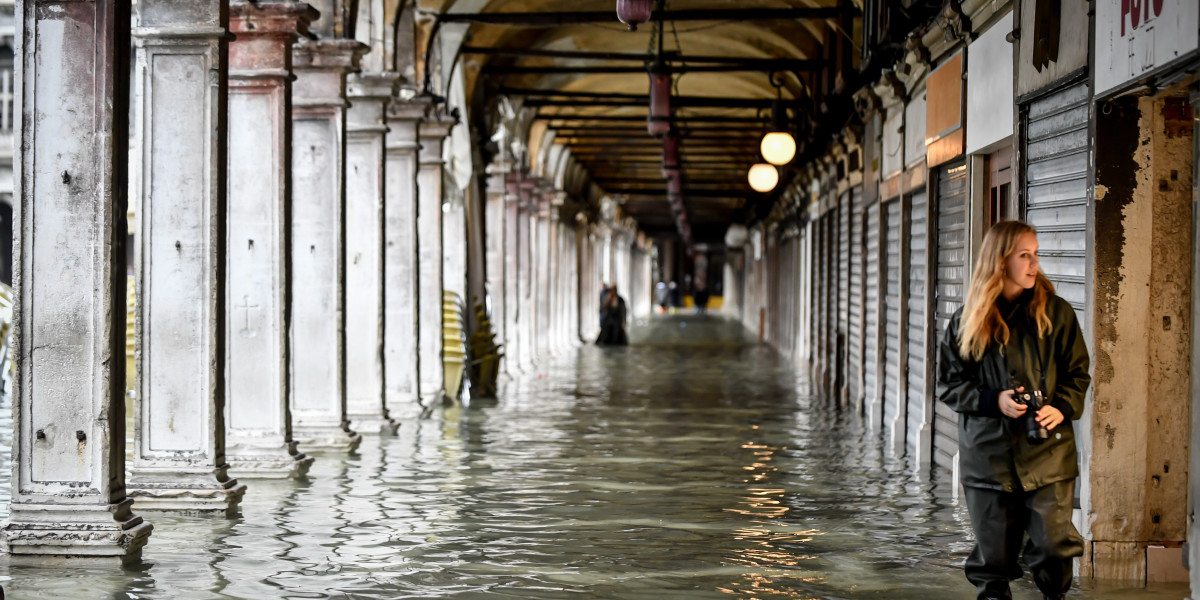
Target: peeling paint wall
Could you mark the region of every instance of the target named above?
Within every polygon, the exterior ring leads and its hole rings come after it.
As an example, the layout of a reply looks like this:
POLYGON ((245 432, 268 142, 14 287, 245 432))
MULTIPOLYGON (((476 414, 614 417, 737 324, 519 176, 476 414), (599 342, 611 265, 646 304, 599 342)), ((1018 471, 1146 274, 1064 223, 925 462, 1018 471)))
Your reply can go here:
POLYGON ((1091 426, 1095 442, 1090 466, 1091 506, 1088 522, 1092 574, 1095 578, 1146 581, 1148 574, 1147 543, 1174 545, 1185 540, 1191 333, 1192 114, 1186 99, 1175 97, 1124 98, 1101 104, 1097 109, 1095 229, 1095 316, 1094 401, 1091 426))

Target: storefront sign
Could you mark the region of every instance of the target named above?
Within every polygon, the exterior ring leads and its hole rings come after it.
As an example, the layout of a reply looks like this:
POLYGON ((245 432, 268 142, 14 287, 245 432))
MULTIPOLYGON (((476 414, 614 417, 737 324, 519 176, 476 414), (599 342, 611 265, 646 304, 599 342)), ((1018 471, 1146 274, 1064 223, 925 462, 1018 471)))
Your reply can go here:
POLYGON ((1195 54, 1200 39, 1200 3, 1195 0, 1098 0, 1096 4, 1095 62, 1096 68, 1096 95, 1101 95, 1172 62, 1195 54))

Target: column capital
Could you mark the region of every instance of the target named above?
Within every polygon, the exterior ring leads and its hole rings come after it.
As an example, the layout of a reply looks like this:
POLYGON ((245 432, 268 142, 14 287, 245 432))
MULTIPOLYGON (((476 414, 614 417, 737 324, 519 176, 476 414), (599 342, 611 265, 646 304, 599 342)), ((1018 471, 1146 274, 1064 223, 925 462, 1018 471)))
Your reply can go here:
POLYGON ((437 115, 429 117, 421 121, 420 135, 422 139, 439 138, 444 138, 448 136, 451 130, 460 121, 457 117, 446 115, 437 115))
POLYGON ((399 87, 404 81, 404 77, 398 73, 392 72, 384 73, 351 73, 347 79, 347 95, 352 98, 375 99, 387 101, 394 97, 399 92, 399 87))
POLYGON ((348 103, 345 97, 346 74, 359 70, 359 62, 368 47, 358 41, 344 39, 303 40, 292 47, 293 70, 300 74, 293 87, 293 108, 348 108, 348 103))
POLYGON ((398 96, 394 97, 388 105, 388 121, 420 121, 426 118, 432 105, 432 99, 427 96, 419 95, 408 97, 404 97, 405 92, 412 92, 408 89, 401 89, 398 96))
POLYGON ((229 78, 232 85, 254 85, 254 81, 271 80, 289 80, 293 77, 289 68, 291 47, 301 36, 309 36, 308 25, 318 17, 318 12, 306 3, 289 1, 269 2, 233 1, 230 6, 230 18, 229 29, 237 37, 229 48, 229 78))
POLYGON ((294 42, 300 37, 313 38, 307 27, 320 16, 318 11, 309 4, 304 2, 286 0, 266 2, 255 2, 247 0, 232 0, 230 4, 229 30, 237 36, 238 41, 244 41, 248 38, 279 36, 289 38, 294 42))
POLYGON ((345 39, 333 39, 311 40, 305 39, 293 47, 294 68, 337 71, 344 73, 357 72, 362 56, 369 50, 367 46, 355 40, 345 39))

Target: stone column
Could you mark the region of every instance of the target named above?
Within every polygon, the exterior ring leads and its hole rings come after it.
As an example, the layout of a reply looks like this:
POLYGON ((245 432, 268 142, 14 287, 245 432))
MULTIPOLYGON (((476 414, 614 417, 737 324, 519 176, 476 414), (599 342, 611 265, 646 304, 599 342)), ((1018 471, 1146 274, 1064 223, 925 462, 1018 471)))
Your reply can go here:
POLYGON ((18 96, 21 115, 17 128, 20 164, 15 181, 19 201, 15 211, 13 340, 16 369, 13 392, 12 471, 10 514, 0 527, 0 543, 12 562, 52 562, 67 558, 109 559, 115 563, 137 561, 153 527, 132 512, 125 488, 124 329, 126 283, 124 269, 128 119, 128 65, 116 60, 129 50, 129 3, 101 0, 86 4, 28 0, 17 5, 18 96))
MULTIPOLYGON (((485 210, 485 232, 487 291, 491 300, 491 311, 490 320, 497 342, 506 346, 502 349, 506 352, 510 349, 506 343, 507 332, 506 311, 506 274, 505 269, 507 261, 506 250, 506 216, 507 180, 511 167, 507 161, 501 158, 487 166, 488 183, 485 210)), ((502 373, 506 372, 506 359, 502 358, 498 369, 502 373)))
POLYGON ((505 185, 504 218, 504 291, 505 355, 504 362, 506 373, 517 374, 521 372, 520 358, 521 344, 519 316, 521 312, 519 285, 520 245, 519 241, 520 203, 520 192, 519 173, 513 172, 506 177, 505 185))
POLYGON ((135 112, 140 183, 137 267, 138 305, 134 459, 127 484, 140 509, 235 514, 246 487, 228 476, 225 454, 225 334, 226 104, 226 20, 221 0, 204 0, 184 6, 169 0, 143 0, 139 6, 139 27, 133 32, 137 48, 135 112))
POLYGON ((252 2, 235 0, 230 7, 230 29, 237 37, 230 45, 228 141, 227 300, 226 345, 226 425, 227 459, 234 472, 245 476, 279 478, 297 477, 306 473, 313 459, 298 451, 293 435, 289 399, 288 351, 289 233, 291 208, 290 163, 292 138, 290 109, 292 47, 318 13, 303 1, 252 2))
POLYGON ((308 448, 344 450, 356 448, 362 439, 348 426, 346 399, 344 339, 344 235, 346 95, 345 82, 347 74, 355 70, 365 47, 356 41, 339 39, 298 43, 293 49, 295 80, 292 97, 293 134, 292 165, 293 199, 291 269, 293 276, 291 300, 292 329, 291 342, 291 401, 295 438, 308 448))
POLYGON ((443 320, 442 305, 443 295, 442 212, 443 143, 457 120, 444 116, 435 116, 419 124, 420 150, 418 180, 418 274, 420 290, 419 297, 419 370, 418 393, 421 404, 428 410, 437 405, 444 395, 443 337, 443 320))
POLYGON ((549 238, 548 243, 550 267, 549 271, 550 281, 547 287, 549 313, 548 317, 549 349, 552 354, 558 354, 561 349, 560 344, 560 324, 561 286, 562 280, 561 271, 564 260, 563 249, 560 244, 559 228, 559 218, 557 206, 552 206, 549 211, 548 218, 548 230, 549 238))
POLYGON ((386 163, 384 251, 385 272, 384 299, 384 374, 386 406, 391 417, 399 419, 420 416, 421 410, 417 394, 418 354, 418 299, 419 285, 417 263, 417 220, 418 124, 428 110, 428 102, 416 99, 404 101, 396 99, 389 104, 388 122, 389 130, 386 139, 386 163))
POLYGON ((346 294, 346 366, 347 410, 351 428, 362 433, 395 433, 398 424, 389 416, 384 399, 383 339, 384 333, 384 229, 386 105, 398 90, 399 74, 351 74, 348 80, 349 110, 347 118, 346 175, 346 217, 345 286, 350 292, 346 294))
POLYGON ((520 330, 519 367, 522 371, 529 371, 532 367, 532 361, 534 353, 534 323, 536 316, 535 295, 533 289, 535 271, 533 267, 533 243, 536 237, 533 233, 534 217, 536 210, 536 200, 534 193, 536 182, 527 178, 521 182, 520 193, 521 197, 518 224, 518 252, 519 256, 518 275, 518 291, 519 299, 518 326, 520 330))
POLYGON ((536 213, 534 231, 536 235, 534 265, 536 272, 534 289, 536 307, 535 332, 535 361, 542 361, 548 356, 550 348, 551 307, 550 303, 552 279, 551 274, 553 250, 550 246, 550 219, 548 203, 544 191, 538 195, 538 207, 536 213))

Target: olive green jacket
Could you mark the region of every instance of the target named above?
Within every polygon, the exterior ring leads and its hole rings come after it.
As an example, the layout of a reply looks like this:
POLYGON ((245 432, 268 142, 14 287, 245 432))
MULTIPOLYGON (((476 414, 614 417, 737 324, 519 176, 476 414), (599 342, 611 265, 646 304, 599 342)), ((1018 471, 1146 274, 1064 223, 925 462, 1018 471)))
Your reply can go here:
POLYGON ((955 313, 939 346, 936 397, 958 413, 959 461, 962 485, 1006 491, 1033 490, 1051 483, 1076 478, 1079 472, 1073 421, 1082 417, 1086 392, 1090 382, 1088 352, 1073 307, 1055 294, 1049 297, 1046 309, 1053 326, 1048 336, 1038 339, 1035 319, 1028 313, 1028 303, 1033 291, 1026 291, 1011 304, 1000 298, 997 303, 1010 329, 1010 337, 1007 345, 992 344, 979 361, 965 360, 958 351, 958 334, 962 309, 955 313), (1066 420, 1050 432, 1050 438, 1040 445, 1031 445, 1026 441, 1024 423, 1000 414, 997 402, 1000 391, 1013 388, 1014 383, 1032 387, 1041 387, 1043 367, 1045 374, 1043 393, 1047 402, 1061 411, 1066 420))

